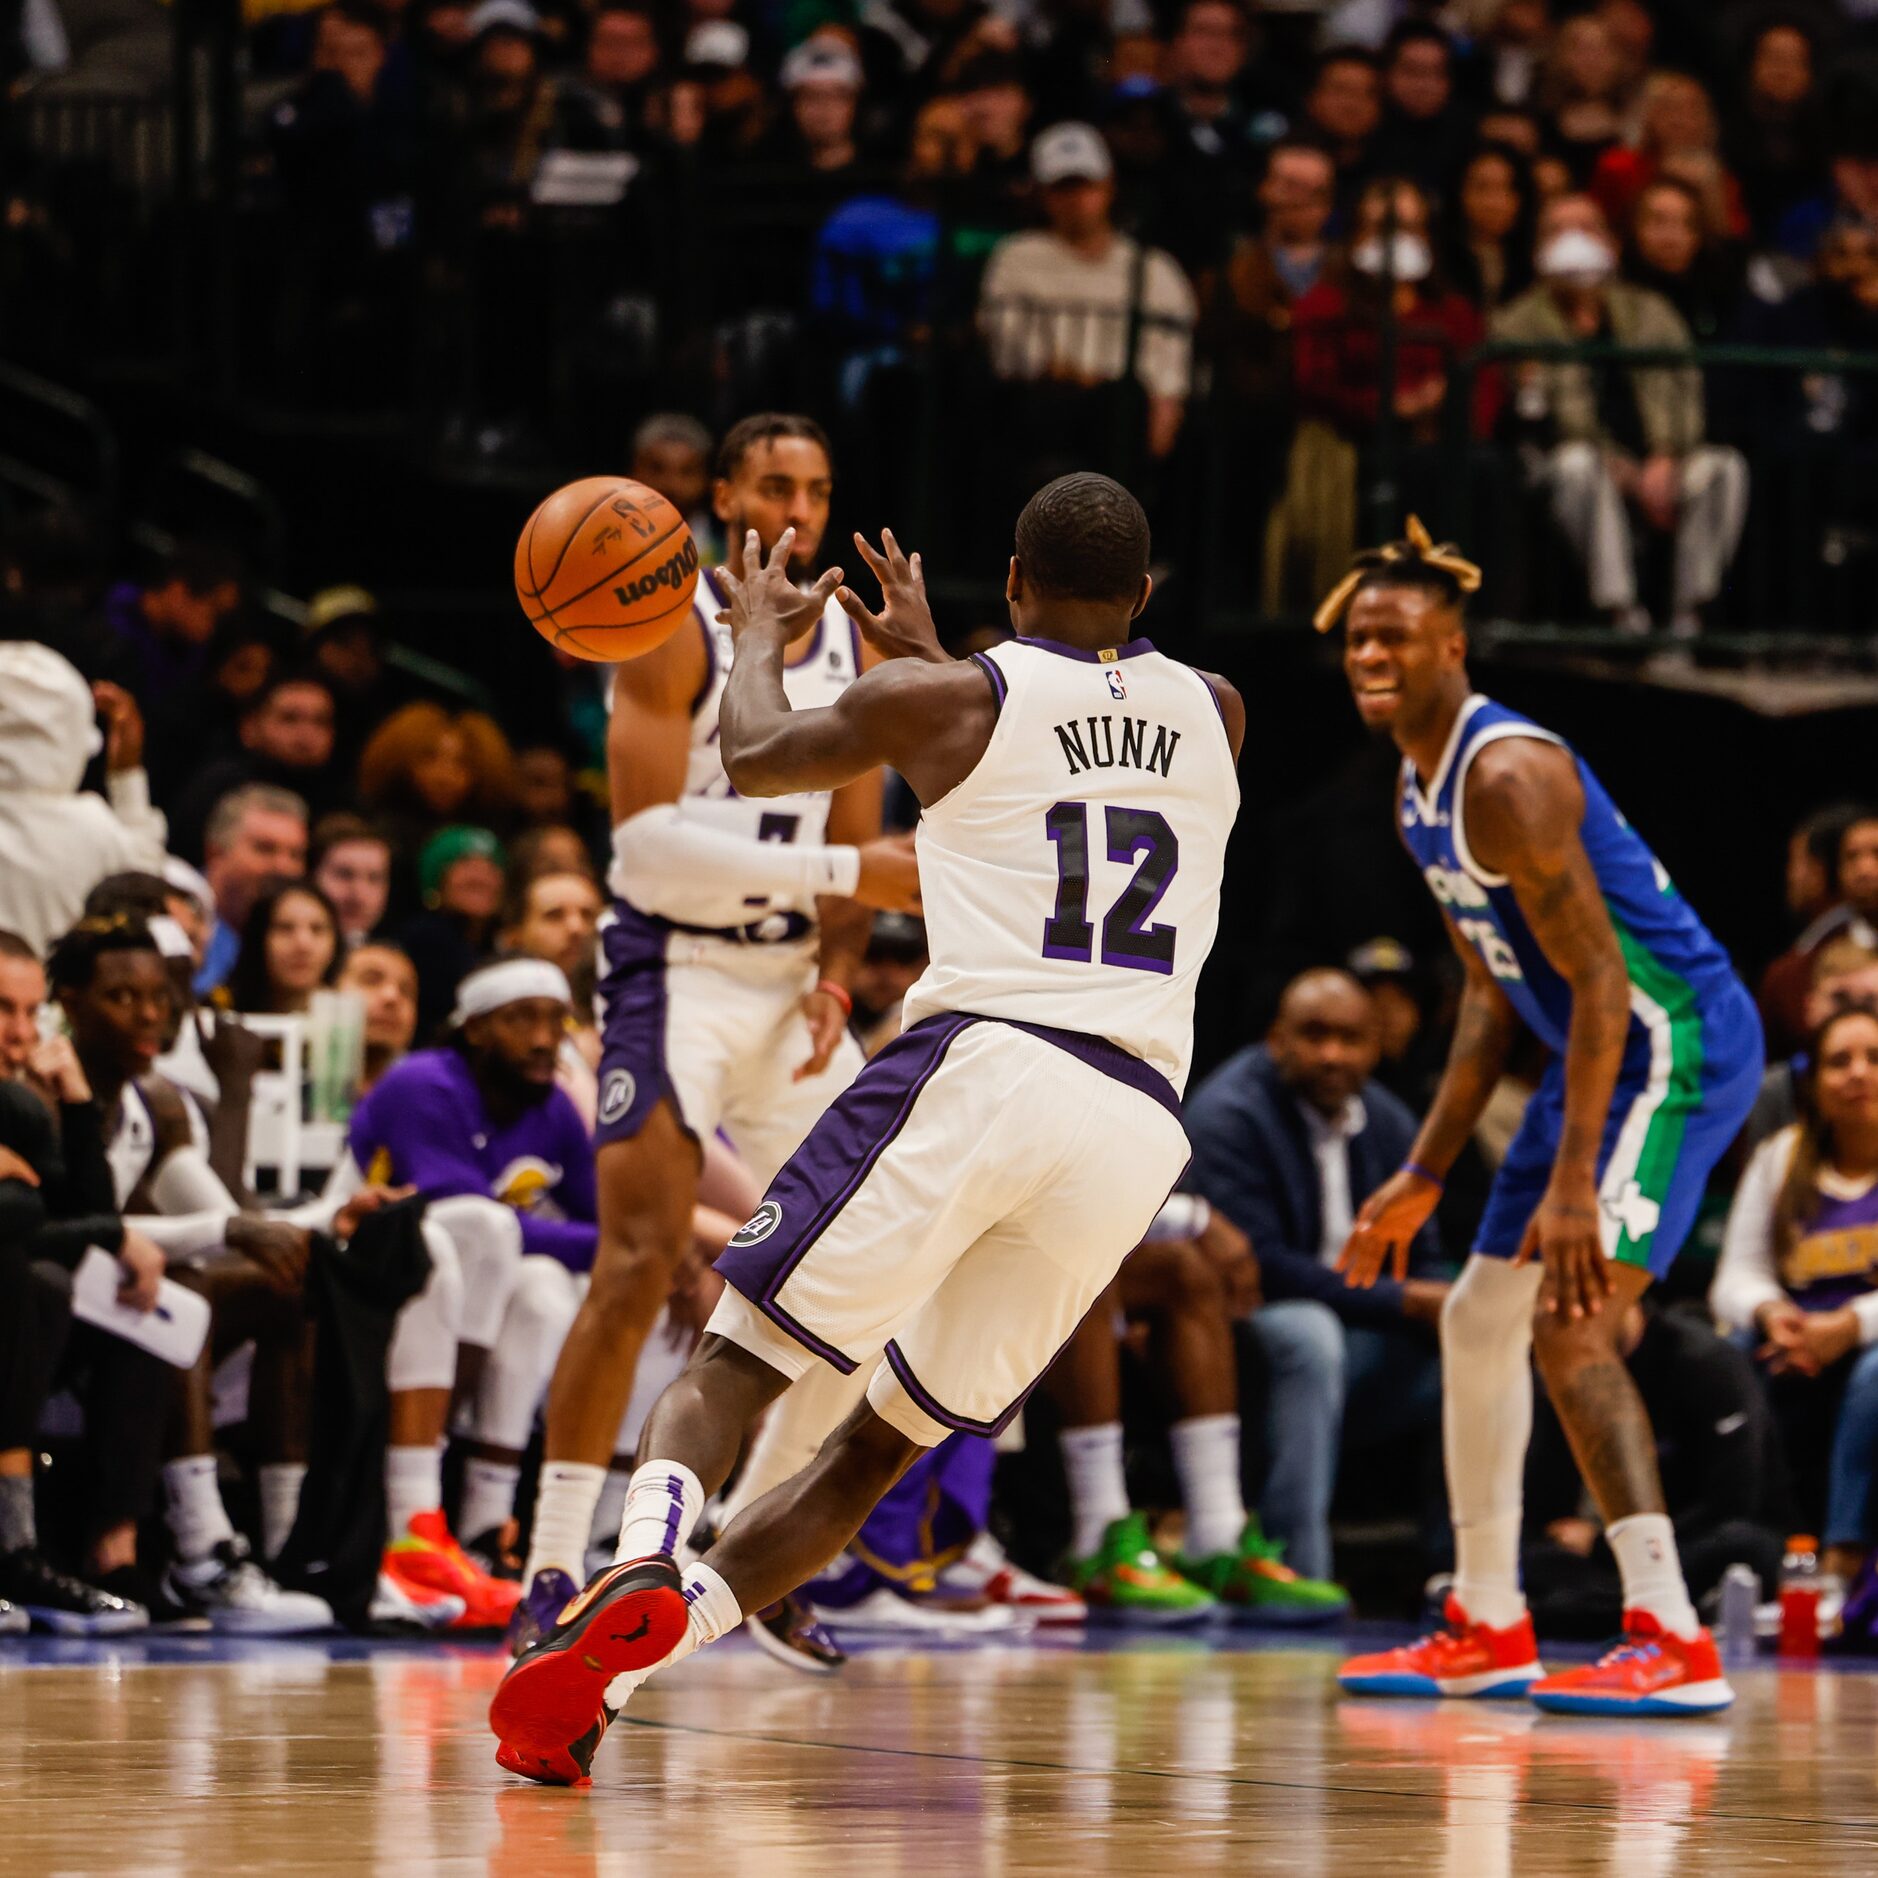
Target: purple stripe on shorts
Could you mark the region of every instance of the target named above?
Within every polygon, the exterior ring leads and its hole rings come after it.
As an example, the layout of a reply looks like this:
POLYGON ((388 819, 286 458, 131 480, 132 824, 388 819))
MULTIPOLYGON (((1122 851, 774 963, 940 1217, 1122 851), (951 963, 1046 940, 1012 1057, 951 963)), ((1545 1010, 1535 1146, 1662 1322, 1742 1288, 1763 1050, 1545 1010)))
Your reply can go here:
POLYGON ((917 1379, 897 1342, 889 1340, 884 1353, 889 1367, 908 1395, 926 1415, 953 1431, 993 1438, 1002 1433, 1021 1411, 1030 1394, 1056 1359, 1054 1354, 1036 1379, 993 1421, 979 1421, 960 1415, 938 1403, 917 1379))
POLYGON ((970 660, 985 672, 993 690, 995 707, 1001 711, 1008 693, 1007 681, 995 661, 982 653, 973 653, 970 660))
POLYGON ((659 1099, 668 1098, 681 1125, 689 1131, 666 1063, 666 950, 671 928, 669 923, 616 897, 602 923, 599 939, 601 959, 602 1057, 599 1069, 596 1146, 637 1136, 659 1099))
POLYGON ((769 1187, 759 1213, 729 1244, 715 1266, 729 1284, 788 1334, 844 1374, 852 1373, 858 1364, 799 1323, 775 1300, 791 1273, 864 1182, 905 1125, 921 1091, 939 1067, 954 1038, 978 1019, 949 1013, 916 1025, 883 1049, 829 1107, 769 1187))

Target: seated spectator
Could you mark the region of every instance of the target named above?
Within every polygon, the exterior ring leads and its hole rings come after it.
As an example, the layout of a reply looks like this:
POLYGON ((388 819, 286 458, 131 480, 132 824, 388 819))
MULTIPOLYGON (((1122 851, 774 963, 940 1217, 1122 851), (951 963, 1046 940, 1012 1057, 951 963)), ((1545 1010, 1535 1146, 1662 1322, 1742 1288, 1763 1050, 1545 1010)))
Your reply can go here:
POLYGON ((290 790, 309 804, 309 813, 318 814, 331 805, 338 785, 330 766, 334 750, 335 708, 332 691, 318 673, 289 670, 274 675, 241 713, 239 724, 240 751, 202 768, 174 799, 170 827, 170 848, 184 859, 199 864, 203 855, 203 830, 213 808, 224 796, 248 784, 263 783, 290 790))
POLYGON ((1878 1468, 1878 1183, 1878 1010, 1855 1006, 1828 1019, 1812 1039, 1809 1102, 1800 1122, 1766 1141, 1753 1157, 1735 1197, 1709 1303, 1725 1329, 1756 1335, 1805 1520, 1823 1516, 1824 1568, 1850 1584, 1878 1542, 1874 1478, 1878 1468))
POLYGON ((0 927, 18 934, 37 953, 77 918, 86 894, 97 881, 119 871, 160 871, 165 851, 166 819, 152 807, 142 759, 143 725, 136 701, 117 685, 89 685, 62 655, 35 643, 0 643, 0 894, 0 927), (85 768, 102 746, 108 800, 79 790, 85 768))
POLYGON ((226 982, 235 968, 241 949, 241 935, 257 898, 274 879, 299 877, 305 870, 308 833, 306 805, 295 793, 259 782, 239 789, 217 801, 204 830, 204 878, 214 897, 214 924, 206 940, 194 990, 203 998, 226 982))
POLYGON ((1555 32, 1534 97, 1549 125, 1549 140, 1565 158, 1575 186, 1586 186, 1603 154, 1620 142, 1627 102, 1625 71, 1608 23, 1593 11, 1564 20, 1555 32))
MULTIPOLYGON (((1639 605, 1633 518, 1675 539, 1670 629, 1681 638, 1700 631, 1700 609, 1716 599, 1745 525, 1748 467, 1737 450, 1706 443, 1701 375, 1694 367, 1593 367, 1575 362, 1523 364, 1515 368, 1518 417, 1547 440, 1537 473, 1558 527, 1586 564, 1592 603, 1623 631, 1647 631, 1650 615, 1639 605)), ((1552 202, 1541 214, 1536 262, 1541 283, 1495 315, 1491 330, 1498 341, 1688 347, 1688 326, 1662 297, 1615 278, 1617 254, 1603 213, 1589 197, 1575 196, 1552 202)))
POLYGON ((600 877, 595 867, 592 852, 577 830, 567 825, 539 825, 526 829, 508 848, 508 872, 514 881, 525 882, 544 874, 557 873, 582 874, 597 881, 600 877))
POLYGON ((324 893, 310 881, 296 880, 273 883, 255 900, 243 929, 240 953, 222 993, 237 1014, 306 1015, 315 991, 334 982, 341 958, 337 914, 324 893))
POLYGON ((1708 92, 1699 80, 1685 73, 1662 71, 1652 74, 1644 85, 1639 139, 1635 148, 1620 146, 1604 152, 1593 175, 1590 191, 1612 226, 1627 227, 1642 190, 1662 176, 1678 177, 1696 194, 1707 233, 1717 239, 1743 240, 1750 230, 1739 185, 1720 163, 1720 130, 1708 92))
POLYGON ((1148 395, 1148 451, 1159 458, 1173 450, 1192 383, 1192 335, 1196 314, 1193 289, 1172 259, 1157 249, 1144 250, 1113 227, 1113 165, 1100 135, 1088 124, 1064 123, 1041 132, 1033 147, 1032 168, 1050 226, 1048 230, 1010 236, 995 248, 982 283, 979 322, 996 375, 1009 379, 1051 379, 1089 386, 1117 381, 1129 371, 1128 342, 1137 296, 1141 307, 1133 371, 1148 395))
POLYGON ((1801 260, 1814 259, 1829 231, 1845 226, 1878 233, 1878 151, 1871 131, 1862 127, 1844 130, 1829 155, 1826 188, 1792 209, 1778 226, 1777 237, 1780 247, 1801 260))
POLYGON ((1251 180, 1258 172, 1269 137, 1245 96, 1253 45, 1251 21, 1237 0, 1185 0, 1166 50, 1162 115, 1167 132, 1165 157, 1159 165, 1160 199, 1150 226, 1190 277, 1219 266, 1251 180))
POLYGON ((521 746, 515 752, 515 824, 518 830, 567 824, 577 812, 574 771, 563 749, 549 742, 521 746))
POLYGON ((1752 36, 1748 50, 1746 76, 1737 107, 1725 128, 1725 148, 1730 170, 1740 181, 1744 203, 1755 230, 1771 234, 1795 208, 1820 191, 1825 172, 1824 113, 1819 109, 1816 88, 1816 45, 1810 28, 1796 15, 1768 19, 1752 36))
POLYGON ((469 19, 471 44, 445 176, 459 232, 519 233, 531 214, 531 192, 552 120, 553 98, 541 69, 541 21, 525 0, 481 0, 469 19))
POLYGON ((851 1026, 866 1056, 871 1057, 900 1033, 902 1001, 928 965, 928 945, 923 923, 914 916, 896 913, 876 913, 866 951, 851 988, 854 1004, 851 1026))
POLYGON ((590 873, 584 872, 515 875, 498 940, 505 952, 546 961, 559 969, 567 979, 572 993, 569 1028, 561 1049, 557 1076, 591 1132, 596 1115, 601 1044, 595 1014, 597 955, 595 930, 606 903, 590 873))
POLYGON ((1824 1023, 1844 1009, 1868 1005, 1878 1009, 1878 950, 1863 941, 1848 927, 1822 940, 1810 954, 1810 987, 1802 1011, 1803 1022, 1796 1030, 1797 1042, 1791 1052, 1776 1055, 1765 1072, 1760 1092, 1743 1132, 1738 1152, 1750 1155, 1763 1141, 1799 1120, 1803 1089, 1810 1065, 1806 1042, 1824 1023))
POLYGON ((777 79, 787 103, 787 118, 770 144, 769 159, 788 171, 796 187, 817 197, 831 188, 843 194, 860 157, 857 130, 862 82, 861 63, 841 36, 817 34, 793 48, 783 62, 777 79))
POLYGON ((579 72, 556 80, 554 141, 558 147, 584 152, 642 152, 652 139, 648 113, 663 59, 657 18, 643 0, 609 0, 593 13, 579 72))
MULTIPOLYGON (((1714 1592, 1729 1566, 1741 1561, 1756 1570, 1762 1598, 1776 1597, 1787 1528, 1783 1470, 1772 1413, 1750 1358, 1692 1315, 1638 1305, 1626 1315, 1618 1346, 1649 1417, 1664 1498, 1691 1598, 1701 1600, 1714 1592)), ((1616 1563, 1552 1405, 1540 1390, 1527 1466, 1520 1571, 1536 1628, 1548 1636, 1585 1639, 1609 1637, 1622 1625, 1622 1587, 1616 1563)))
POLYGON ((934 86, 940 74, 955 65, 957 56, 970 44, 984 15, 984 8, 973 0, 883 0, 865 13, 859 39, 870 90, 905 110, 914 107, 934 86))
POLYGON ((489 955, 503 904, 506 880, 506 857, 499 841, 489 829, 463 825, 442 829, 426 843, 418 858, 418 882, 425 910, 403 924, 397 938, 417 969, 419 981, 419 1040, 436 1037, 456 999, 458 984, 489 955))
POLYGON ((687 521, 704 565, 719 565, 723 556, 722 529, 710 505, 712 437, 705 425, 688 414, 667 412, 645 418, 635 430, 631 441, 629 475, 664 495, 687 521))
POLYGON ((1461 170, 1441 264, 1445 276, 1484 316, 1523 293, 1533 284, 1532 254, 1539 202, 1529 162, 1512 146, 1487 144, 1476 149, 1461 170))
POLYGON ((989 49, 959 66, 950 88, 963 114, 971 166, 970 185, 963 191, 965 220, 973 227, 1004 233, 1033 219, 1034 191, 1029 155, 1030 129, 1036 110, 1023 65, 1014 55, 989 49))
POLYGON ((137 675, 131 683, 141 705, 147 709, 178 687, 194 685, 201 676, 205 652, 219 624, 238 609, 243 599, 241 564, 225 550, 206 544, 187 544, 175 550, 148 584, 123 583, 111 590, 105 604, 106 620, 135 657, 137 675))
POLYGON ((366 744, 359 763, 359 806, 376 820, 392 843, 395 860, 391 904, 393 917, 403 917, 420 904, 412 867, 425 842, 440 829, 471 816, 483 822, 506 824, 513 810, 513 758, 506 736, 492 718, 471 710, 454 715, 434 702, 420 701, 404 706, 381 724, 366 744))
POLYGON ((320 589, 310 597, 302 627, 301 655, 307 667, 321 675, 331 692, 335 709, 334 765, 349 775, 354 771, 367 738, 407 695, 405 684, 390 667, 376 596, 356 585, 344 584, 320 589))
POLYGON ((358 993, 364 1004, 363 1038, 364 1050, 359 1096, 367 1095, 382 1079, 387 1070, 409 1053, 417 1025, 417 973, 408 956, 389 942, 369 941, 349 953, 336 982, 339 989, 358 993))
POLYGON ((172 801, 205 764, 239 749, 241 719, 275 676, 282 635, 279 627, 268 621, 239 612, 223 618, 208 644, 199 678, 169 690, 148 713, 147 761, 157 799, 172 801))
POLYGON ((1330 1573, 1328 1521, 1342 1429, 1411 1437, 1430 1465, 1439 1446, 1440 1368, 1435 1329, 1448 1288, 1432 1223, 1411 1248, 1409 1279, 1360 1292, 1345 1285, 1336 1269, 1358 1207, 1408 1157, 1417 1127, 1415 1116, 1371 1077, 1378 1055, 1374 1008, 1358 983, 1340 970, 1316 970, 1291 981, 1267 1041, 1236 1053, 1198 1085, 1186 1104, 1194 1187, 1253 1240, 1267 1306, 1251 1320, 1275 1374, 1269 1446, 1274 1460, 1261 1506, 1267 1525, 1300 1571, 1317 1578, 1330 1573))
POLYGON ((308 876, 331 903, 337 916, 342 953, 349 953, 376 932, 384 921, 389 893, 391 858, 389 841, 363 818, 343 811, 322 817, 312 830, 308 876))
MULTIPOLYGON (((1477 27, 1474 43, 1474 58, 1484 69, 1489 106, 1488 116, 1522 112, 1532 98, 1538 82, 1544 50, 1552 25, 1550 0, 1500 0, 1486 9, 1489 17, 1477 27)), ((1491 141, 1500 135, 1482 122, 1479 135, 1491 141)), ((1536 134, 1532 145, 1518 145, 1529 156, 1537 150, 1536 134)))
POLYGON ((1628 226, 1629 238, 1625 277, 1639 288, 1658 294, 1674 308, 1698 344, 1712 345, 1730 336, 1742 296, 1742 272, 1734 249, 1721 245, 1709 233, 1699 192, 1679 176, 1667 173, 1646 185, 1637 195, 1628 226))
POLYGON ((1376 55, 1358 46, 1337 46, 1320 53, 1303 101, 1301 130, 1330 152, 1337 176, 1337 207, 1346 211, 1352 207, 1357 190, 1376 169, 1374 144, 1382 118, 1381 78, 1376 55))
POLYGON ((1864 949, 1878 949, 1878 813, 1854 804, 1833 804, 1810 815, 1797 826, 1789 838, 1786 893, 1789 914, 1805 923, 1791 947, 1769 964, 1760 981, 1758 998, 1771 1060, 1799 1050, 1816 1025, 1806 1006, 1814 978, 1813 957, 1828 939, 1847 933, 1864 949), (1857 899, 1853 899, 1842 883, 1849 837, 1856 826, 1862 830, 1849 855, 1857 899))
POLYGON ((1431 193, 1447 188, 1472 139, 1470 116, 1457 97, 1453 46, 1446 32, 1425 20, 1404 20, 1392 30, 1382 50, 1383 123, 1375 144, 1375 167, 1383 173, 1409 177, 1431 193))

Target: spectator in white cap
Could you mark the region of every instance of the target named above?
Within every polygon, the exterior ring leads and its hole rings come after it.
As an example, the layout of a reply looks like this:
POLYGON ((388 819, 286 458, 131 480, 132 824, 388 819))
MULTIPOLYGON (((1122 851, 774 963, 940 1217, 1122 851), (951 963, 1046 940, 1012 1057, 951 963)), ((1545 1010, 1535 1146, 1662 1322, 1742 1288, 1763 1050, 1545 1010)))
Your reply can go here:
POLYGON ((1106 143, 1093 125, 1070 121, 1049 126, 1031 146, 1031 168, 1049 228, 1009 236, 994 248, 981 288, 979 322, 995 373, 1007 379, 1055 381, 1092 386, 1117 381, 1132 369, 1148 396, 1148 447, 1156 458, 1170 453, 1178 434, 1192 379, 1192 336, 1197 310, 1193 289, 1178 265, 1159 249, 1145 249, 1115 228, 1113 166, 1106 143), (1132 363, 1127 343, 1139 300, 1139 322, 1132 363))
POLYGON ((709 18, 692 27, 684 40, 684 63, 690 79, 702 88, 706 119, 704 138, 711 155, 744 159, 757 151, 769 126, 768 102, 762 83, 749 68, 750 38, 745 28, 731 19, 709 18))
POLYGON ((863 81, 861 64, 848 38, 836 29, 823 29, 792 49, 782 63, 778 79, 787 107, 766 146, 766 156, 787 174, 791 200, 819 219, 854 193, 861 146, 859 120, 863 81))
POLYGON ((39 954, 77 920, 88 890, 106 875, 127 871, 159 871, 164 864, 166 818, 151 806, 143 759, 143 719, 133 698, 116 685, 89 686, 69 660, 37 643, 0 643, 0 928, 13 931, 39 954), (79 790, 87 764, 101 749, 104 753, 106 798, 79 790))

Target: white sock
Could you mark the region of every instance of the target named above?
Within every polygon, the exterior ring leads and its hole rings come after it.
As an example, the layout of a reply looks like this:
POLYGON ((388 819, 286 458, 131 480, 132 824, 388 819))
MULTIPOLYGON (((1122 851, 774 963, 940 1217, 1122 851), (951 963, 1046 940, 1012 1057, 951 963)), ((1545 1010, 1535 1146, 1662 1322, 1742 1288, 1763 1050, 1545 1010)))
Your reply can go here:
POLYGON ((173 1460, 162 1468, 166 1495, 166 1517, 180 1560, 188 1564, 206 1559, 219 1544, 234 1540, 235 1534, 219 1493, 216 1459, 212 1454, 173 1460))
POLYGON ((1444 1308, 1441 1327, 1444 1450, 1457 1560, 1455 1599, 1473 1621, 1498 1630, 1518 1623, 1526 1611, 1518 1567, 1525 1459, 1532 1423, 1531 1328, 1541 1274, 1536 1263, 1521 1268, 1476 1254, 1469 1259, 1444 1308))
POLYGON ((654 1459, 638 1468, 629 1482, 615 1559, 622 1562, 661 1553, 673 1557, 701 1514, 705 1497, 701 1484, 692 1470, 680 1463, 654 1459))
POLYGON ((1072 1556, 1084 1559, 1097 1551, 1108 1526, 1130 1512, 1123 1463, 1123 1431, 1119 1422, 1060 1431, 1059 1438, 1073 1512, 1072 1556))
POLYGON ((440 1448, 434 1444, 419 1446, 386 1448, 384 1475, 388 1535, 395 1539, 406 1533, 413 1515, 440 1508, 442 1501, 442 1458, 440 1448))
POLYGON ((284 1548, 297 1516, 302 1488, 307 1470, 305 1463, 295 1462, 262 1463, 258 1471, 263 1560, 272 1562, 284 1548))
POLYGON ((1186 1518, 1185 1557, 1199 1560, 1237 1551, 1247 1520, 1240 1480, 1241 1423, 1238 1414, 1222 1413, 1186 1419, 1171 1426, 1169 1434, 1175 1466, 1179 1477, 1186 1518))
POLYGON ((1687 1592, 1671 1521, 1663 1514, 1639 1514, 1617 1521, 1606 1529, 1606 1538, 1617 1560, 1623 1584, 1624 1608, 1649 1613, 1665 1631, 1684 1639, 1693 1638, 1701 1626, 1687 1592))
POLYGON ((519 1464, 470 1457, 465 1463, 462 1499, 457 1523, 464 1540, 473 1540, 494 1529, 499 1529, 512 1517, 520 1471, 519 1464))
POLYGON ((623 1519, 627 1493, 634 1469, 615 1465, 608 1469, 596 1505, 588 1542, 590 1548, 615 1546, 623 1519))
POLYGON ((549 1568, 561 1570, 578 1585, 585 1582, 584 1553, 606 1471, 602 1466, 568 1461, 543 1461, 540 1471, 529 1555, 523 1581, 530 1584, 538 1572, 549 1568))

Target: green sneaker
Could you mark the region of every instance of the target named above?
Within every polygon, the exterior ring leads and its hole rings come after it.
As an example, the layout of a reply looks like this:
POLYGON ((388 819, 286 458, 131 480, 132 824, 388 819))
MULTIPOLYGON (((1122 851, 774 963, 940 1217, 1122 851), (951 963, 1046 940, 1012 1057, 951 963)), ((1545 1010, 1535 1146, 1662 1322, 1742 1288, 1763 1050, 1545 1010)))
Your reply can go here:
POLYGON ((1182 1576, 1204 1588, 1245 1621, 1298 1626, 1333 1623, 1349 1613, 1349 1595, 1335 1583, 1304 1578, 1282 1562, 1283 1544, 1265 1538, 1256 1516, 1249 1518, 1236 1552, 1197 1559, 1181 1556, 1176 1563, 1182 1576))
POLYGON ((1166 1565, 1151 1544, 1146 1517, 1136 1511, 1106 1527, 1100 1547, 1092 1556, 1066 1561, 1067 1582, 1086 1600, 1093 1621, 1142 1626, 1175 1626, 1203 1621, 1217 1609, 1217 1599, 1166 1565))

